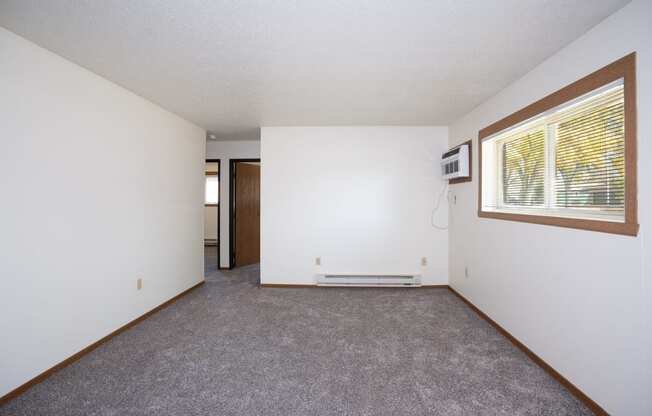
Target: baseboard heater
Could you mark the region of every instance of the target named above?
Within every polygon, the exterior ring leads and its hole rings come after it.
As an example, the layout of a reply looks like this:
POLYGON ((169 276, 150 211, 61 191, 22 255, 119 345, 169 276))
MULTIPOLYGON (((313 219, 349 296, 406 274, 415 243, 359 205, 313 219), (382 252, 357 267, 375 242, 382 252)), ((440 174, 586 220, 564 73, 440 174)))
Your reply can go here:
POLYGON ((360 287, 421 287, 421 278, 420 274, 370 274, 348 273, 325 273, 317 275, 316 282, 317 286, 337 286, 360 287))

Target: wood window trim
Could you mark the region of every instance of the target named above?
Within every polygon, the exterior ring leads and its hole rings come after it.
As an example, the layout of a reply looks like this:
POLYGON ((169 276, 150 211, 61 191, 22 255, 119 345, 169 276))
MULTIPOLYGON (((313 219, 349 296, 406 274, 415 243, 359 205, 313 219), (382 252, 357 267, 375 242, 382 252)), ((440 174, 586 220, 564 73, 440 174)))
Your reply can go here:
POLYGON ((479 164, 478 177, 479 181, 478 206, 478 217, 489 218, 563 227, 634 236, 638 234, 639 226, 637 216, 637 143, 636 98, 636 53, 634 52, 622 58, 504 118, 480 130, 478 136, 478 154, 479 164), (625 222, 613 222, 597 220, 568 218, 561 217, 482 211, 482 141, 497 133, 610 83, 622 78, 624 85, 625 141, 625 222))

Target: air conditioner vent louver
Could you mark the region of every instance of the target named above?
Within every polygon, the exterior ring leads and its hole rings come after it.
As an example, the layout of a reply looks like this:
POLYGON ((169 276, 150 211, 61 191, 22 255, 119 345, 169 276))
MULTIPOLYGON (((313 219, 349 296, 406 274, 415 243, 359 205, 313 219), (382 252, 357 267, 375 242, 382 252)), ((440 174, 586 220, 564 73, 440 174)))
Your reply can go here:
POLYGON ((469 177, 469 149, 466 143, 443 154, 441 162, 442 177, 445 179, 450 179, 464 177, 469 177))

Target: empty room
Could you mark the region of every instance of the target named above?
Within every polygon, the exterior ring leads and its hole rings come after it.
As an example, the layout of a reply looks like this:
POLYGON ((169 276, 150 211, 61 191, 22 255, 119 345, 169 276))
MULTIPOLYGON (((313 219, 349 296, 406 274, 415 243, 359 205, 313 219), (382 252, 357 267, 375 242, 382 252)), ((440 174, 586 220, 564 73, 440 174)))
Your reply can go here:
POLYGON ((652 240, 652 110, 652 0, 454 0, 158 1, 0 0, 0 415, 184 415, 403 415, 652 415, 652 240))

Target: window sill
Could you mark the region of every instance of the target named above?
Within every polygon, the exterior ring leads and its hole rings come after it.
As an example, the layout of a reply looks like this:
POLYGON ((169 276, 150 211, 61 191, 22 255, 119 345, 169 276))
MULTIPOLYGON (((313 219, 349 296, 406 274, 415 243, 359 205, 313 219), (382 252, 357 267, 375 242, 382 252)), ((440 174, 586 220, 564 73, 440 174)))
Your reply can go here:
POLYGON ((618 222, 600 219, 583 219, 544 215, 530 214, 496 211, 487 211, 482 209, 478 211, 478 216, 482 218, 488 218, 544 225, 548 225, 562 227, 616 234, 635 236, 638 234, 639 225, 636 223, 618 222))

